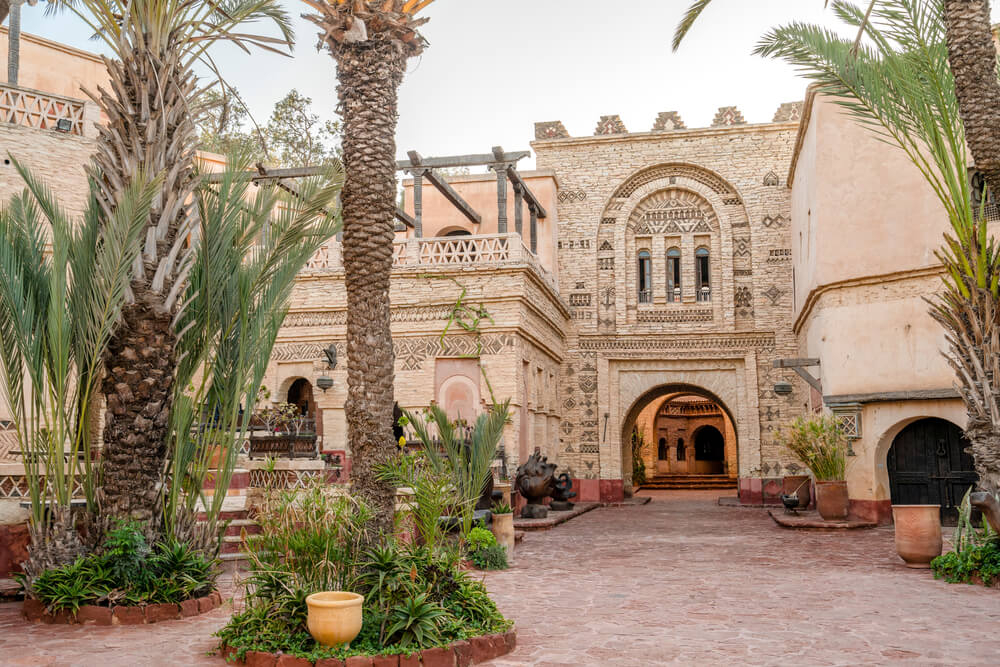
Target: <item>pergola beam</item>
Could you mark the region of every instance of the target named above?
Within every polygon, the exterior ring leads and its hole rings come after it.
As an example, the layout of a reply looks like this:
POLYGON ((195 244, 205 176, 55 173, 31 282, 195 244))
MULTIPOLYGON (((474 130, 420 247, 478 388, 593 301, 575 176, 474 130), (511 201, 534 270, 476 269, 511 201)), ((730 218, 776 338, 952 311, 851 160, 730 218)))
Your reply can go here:
MULTIPOLYGON (((474 154, 455 156, 422 158, 420 166, 433 169, 484 166, 495 164, 499 162, 509 162, 514 163, 530 156, 530 151, 517 151, 509 153, 504 153, 498 158, 494 153, 484 154, 474 154)), ((410 160, 397 161, 397 170, 409 170, 417 166, 410 160)))
POLYGON ((529 207, 535 211, 538 219, 545 219, 547 216, 545 209, 524 181, 519 173, 513 165, 507 167, 507 176, 515 188, 519 187, 529 207))
POLYGON ((424 177, 454 206, 466 217, 475 224, 481 224, 482 220, 481 215, 472 208, 447 182, 445 178, 428 165, 433 159, 426 160, 416 151, 408 151, 410 166, 406 168, 417 179, 424 177))

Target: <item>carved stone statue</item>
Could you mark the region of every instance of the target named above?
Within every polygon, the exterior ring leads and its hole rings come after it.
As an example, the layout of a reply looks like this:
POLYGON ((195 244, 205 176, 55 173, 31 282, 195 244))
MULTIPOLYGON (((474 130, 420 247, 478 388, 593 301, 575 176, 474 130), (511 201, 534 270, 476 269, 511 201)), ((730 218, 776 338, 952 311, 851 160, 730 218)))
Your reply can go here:
POLYGON ((528 504, 521 511, 521 518, 546 518, 548 509, 542 502, 544 498, 552 494, 554 487, 554 473, 557 465, 547 462, 547 457, 541 456, 540 449, 536 448, 534 453, 518 468, 515 479, 514 488, 526 499, 528 504))
POLYGON ((553 488, 551 494, 552 500, 548 506, 554 511, 568 511, 573 509, 574 503, 570 502, 571 498, 576 497, 576 492, 572 491, 572 481, 567 473, 562 473, 553 482, 553 488))

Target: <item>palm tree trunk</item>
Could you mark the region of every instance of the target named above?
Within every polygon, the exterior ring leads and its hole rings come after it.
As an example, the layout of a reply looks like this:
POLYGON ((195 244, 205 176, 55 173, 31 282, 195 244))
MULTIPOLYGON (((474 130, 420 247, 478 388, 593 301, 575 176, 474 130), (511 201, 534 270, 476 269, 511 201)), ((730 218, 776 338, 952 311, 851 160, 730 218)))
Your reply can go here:
POLYGON ((376 512, 376 527, 387 532, 392 530, 395 496, 393 485, 378 481, 374 468, 394 455, 392 423, 394 370, 394 353, 391 334, 389 292, 392 263, 396 190, 395 139, 398 88, 404 76, 406 57, 399 41, 378 36, 360 43, 343 44, 336 51, 339 81, 338 92, 344 125, 343 155, 346 177, 342 192, 344 261, 347 296, 347 336, 348 394, 345 410, 353 462, 352 482, 355 491, 376 512))
POLYGON ((950 65, 955 81, 955 91, 968 143, 977 169, 982 172, 992 192, 1000 194, 1000 81, 997 76, 997 53, 991 28, 989 0, 944 0, 944 16, 950 65))
POLYGON ((158 531, 176 362, 175 335, 171 325, 175 310, 170 291, 178 280, 179 254, 191 216, 196 134, 189 107, 197 82, 192 72, 180 66, 172 55, 137 52, 125 62, 105 60, 112 90, 90 95, 108 116, 108 123, 99 129, 98 151, 94 157, 94 177, 99 186, 98 201, 108 211, 118 204, 128 179, 140 168, 152 175, 159 174, 164 178, 148 222, 143 254, 133 269, 131 302, 127 305, 107 351, 102 389, 106 399, 100 491, 98 497, 104 529, 116 518, 143 521, 153 537, 158 531))
POLYGON ((14 0, 10 1, 0 0, 0 23, 4 20, 9 12, 10 20, 8 30, 8 83, 13 86, 18 85, 19 71, 19 59, 21 6, 25 0, 14 0))

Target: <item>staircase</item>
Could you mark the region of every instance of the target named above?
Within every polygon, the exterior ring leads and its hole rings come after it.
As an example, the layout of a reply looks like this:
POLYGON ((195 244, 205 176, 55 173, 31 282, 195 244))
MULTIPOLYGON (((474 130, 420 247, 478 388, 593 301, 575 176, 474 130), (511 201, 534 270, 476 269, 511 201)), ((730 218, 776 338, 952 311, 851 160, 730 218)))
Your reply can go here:
POLYGON ((650 478, 639 488, 643 489, 674 490, 724 490, 737 488, 737 480, 722 474, 670 474, 668 475, 657 475, 650 478))

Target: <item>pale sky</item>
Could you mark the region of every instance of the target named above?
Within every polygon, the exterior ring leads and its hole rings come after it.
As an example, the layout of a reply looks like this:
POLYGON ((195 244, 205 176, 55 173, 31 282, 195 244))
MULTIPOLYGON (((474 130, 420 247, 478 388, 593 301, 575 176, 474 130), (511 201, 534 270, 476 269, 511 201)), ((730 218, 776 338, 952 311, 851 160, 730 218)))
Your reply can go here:
MULTIPOLYGON (((528 149, 535 121, 562 120, 572 136, 590 136, 601 114, 619 114, 630 131, 649 131, 658 112, 677 110, 688 127, 708 126, 719 106, 736 105, 749 123, 770 121, 780 102, 802 100, 807 82, 786 65, 750 55, 756 40, 771 27, 793 20, 839 25, 822 0, 715 0, 675 55, 669 48, 674 28, 689 0, 435 0, 426 15, 432 19, 421 30, 431 44, 421 57, 411 60, 401 91, 397 144, 399 156, 414 148, 425 156, 488 152, 491 146, 501 145, 508 150, 528 149)), ((293 87, 313 99, 316 112, 332 118, 336 102, 334 62, 328 54, 316 52, 316 27, 298 16, 309 9, 304 3, 290 0, 285 3, 295 20, 297 43, 292 59, 260 52, 249 56, 227 45, 215 50, 224 77, 239 90, 260 123, 265 122, 275 102, 293 87)), ((88 50, 100 50, 101 43, 89 40, 89 30, 69 13, 46 18, 41 5, 23 8, 22 30, 88 50)))

